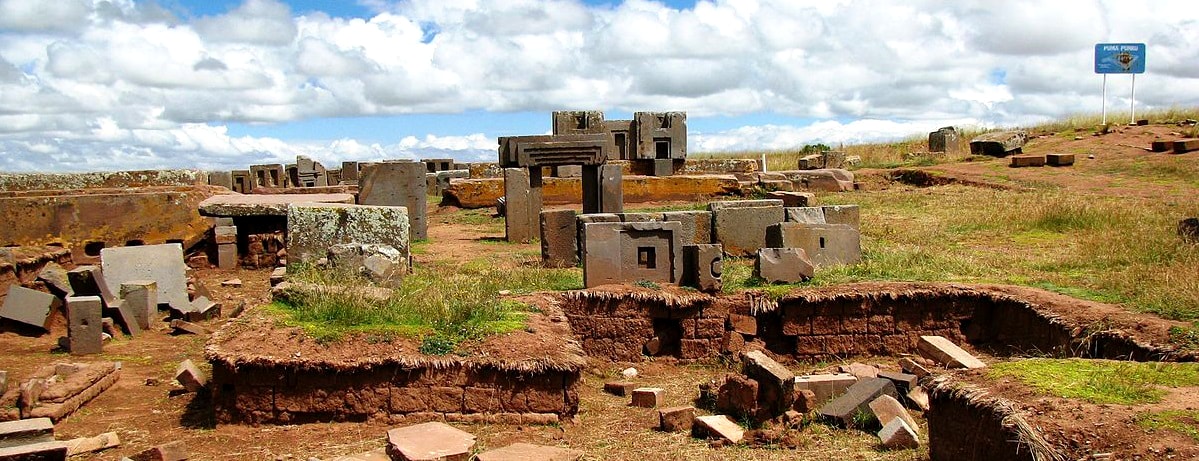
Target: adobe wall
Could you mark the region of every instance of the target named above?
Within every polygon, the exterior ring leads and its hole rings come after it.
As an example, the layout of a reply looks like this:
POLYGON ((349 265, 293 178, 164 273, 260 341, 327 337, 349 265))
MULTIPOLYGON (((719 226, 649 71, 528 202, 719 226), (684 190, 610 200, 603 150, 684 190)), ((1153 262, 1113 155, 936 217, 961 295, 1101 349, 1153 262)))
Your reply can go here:
POLYGON ((460 365, 408 368, 398 365, 386 365, 347 370, 327 369, 299 370, 293 368, 243 365, 235 370, 225 362, 213 361, 213 399, 218 423, 287 424, 334 421, 399 420, 442 420, 473 422, 500 422, 516 424, 552 424, 572 417, 578 412, 578 371, 551 370, 528 373, 484 367, 464 367, 460 365))
POLYGON ((915 284, 893 283, 852 285, 826 289, 799 290, 774 301, 754 292, 719 296, 690 295, 683 298, 625 287, 625 292, 594 290, 566 293, 562 306, 572 330, 588 355, 615 361, 641 361, 648 355, 669 356, 684 359, 713 358, 722 353, 740 353, 749 342, 780 355, 806 361, 835 360, 853 356, 916 354, 919 336, 936 335, 1001 354, 1030 353, 1080 357, 1143 360, 1181 360, 1169 346, 1157 346, 1121 332, 1117 323, 1100 332, 1088 332, 1085 324, 1070 320, 1041 305, 1001 291, 950 284, 915 284), (644 348, 654 338, 660 339, 655 354, 644 348))

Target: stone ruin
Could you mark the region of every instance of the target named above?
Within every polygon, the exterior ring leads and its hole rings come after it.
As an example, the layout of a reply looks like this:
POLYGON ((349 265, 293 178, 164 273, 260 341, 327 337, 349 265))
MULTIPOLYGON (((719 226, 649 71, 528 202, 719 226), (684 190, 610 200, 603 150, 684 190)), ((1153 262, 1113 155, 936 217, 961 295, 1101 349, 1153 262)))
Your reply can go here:
POLYGON ((691 211, 656 213, 577 213, 572 210, 542 211, 540 219, 543 264, 548 267, 570 267, 582 263, 585 287, 635 282, 680 284, 711 292, 720 291, 723 256, 757 257, 755 274, 770 282, 798 282, 812 277, 816 268, 857 263, 861 256, 858 206, 784 207, 782 199, 711 202, 708 211, 691 211))

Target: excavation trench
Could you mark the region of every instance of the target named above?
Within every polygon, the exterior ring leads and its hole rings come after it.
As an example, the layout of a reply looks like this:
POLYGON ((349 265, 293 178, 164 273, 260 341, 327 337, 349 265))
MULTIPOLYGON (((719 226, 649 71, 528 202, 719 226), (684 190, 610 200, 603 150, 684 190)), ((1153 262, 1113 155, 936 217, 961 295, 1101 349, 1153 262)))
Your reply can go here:
MULTIPOLYGON (((1133 315, 1115 306, 1078 300, 1040 290, 1017 287, 919 283, 869 283, 797 290, 775 300, 759 292, 714 296, 680 289, 609 286, 541 297, 527 330, 497 336, 460 355, 424 356, 411 342, 395 341, 380 343, 360 338, 331 345, 315 343, 300 333, 262 317, 235 321, 215 334, 206 351, 213 366, 213 394, 218 423, 287 424, 320 421, 359 421, 381 419, 394 423, 431 420, 525 424, 554 423, 573 418, 579 409, 580 374, 588 357, 617 362, 639 362, 651 356, 687 361, 711 359, 756 348, 797 361, 831 361, 857 356, 893 356, 916 353, 920 335, 938 335, 999 357, 1025 354, 1144 361, 1194 361, 1193 353, 1180 353, 1168 344, 1168 329, 1176 323, 1133 315)), ((985 393, 964 391, 945 382, 925 381, 935 404, 928 417, 932 459, 1021 459, 1035 443, 1007 404, 985 399, 985 393)))

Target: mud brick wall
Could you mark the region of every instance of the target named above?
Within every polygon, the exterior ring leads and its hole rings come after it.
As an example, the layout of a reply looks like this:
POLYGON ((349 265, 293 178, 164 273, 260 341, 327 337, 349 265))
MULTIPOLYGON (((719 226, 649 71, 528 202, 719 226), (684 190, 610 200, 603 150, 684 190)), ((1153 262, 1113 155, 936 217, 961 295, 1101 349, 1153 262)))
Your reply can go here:
POLYGON ((930 411, 925 413, 928 422, 929 440, 929 457, 931 461, 1030 461, 1034 459, 1027 445, 1013 427, 1004 423, 1004 419, 1011 414, 1011 409, 993 400, 981 398, 974 393, 963 390, 956 390, 948 386, 935 388, 930 394, 930 411))
POLYGON ((489 368, 465 368, 461 366, 442 368, 405 368, 399 365, 379 366, 366 370, 298 370, 280 367, 243 366, 235 369, 222 362, 213 362, 213 397, 217 421, 221 423, 286 424, 333 421, 400 420, 407 418, 418 420, 451 420, 481 422, 500 421, 521 424, 548 424, 573 417, 578 411, 578 372, 554 370, 527 373, 489 368))
POLYGON ((920 335, 939 335, 958 343, 969 343, 1007 352, 1016 351, 1069 352, 1072 337, 1067 329, 1045 317, 1027 304, 1011 298, 993 296, 982 292, 917 290, 912 292, 874 294, 866 293, 835 296, 823 299, 785 298, 779 302, 782 334, 796 337, 794 355, 798 359, 814 360, 859 355, 896 355, 916 352, 920 335))
POLYGON ((658 338, 657 356, 670 356, 682 359, 697 359, 717 356, 723 350, 727 312, 714 303, 702 303, 688 307, 669 306, 665 301, 627 298, 600 298, 572 297, 562 304, 574 335, 578 338, 587 355, 615 361, 641 361, 648 341, 658 338))

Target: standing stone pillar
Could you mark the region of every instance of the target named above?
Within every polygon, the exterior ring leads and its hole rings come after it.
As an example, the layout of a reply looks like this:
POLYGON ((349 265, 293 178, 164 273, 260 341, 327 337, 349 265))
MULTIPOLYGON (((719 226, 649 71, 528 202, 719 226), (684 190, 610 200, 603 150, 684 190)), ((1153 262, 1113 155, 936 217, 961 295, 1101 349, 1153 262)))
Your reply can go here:
POLYGON ((414 162, 383 162, 370 165, 360 171, 359 186, 359 205, 402 206, 406 208, 410 226, 410 240, 423 240, 427 238, 427 209, 425 164, 414 162))
POLYGON ((582 177, 583 209, 583 214, 606 213, 623 213, 622 168, 618 165, 601 164, 603 165, 583 165, 582 177))
POLYGON ((69 353, 75 355, 98 354, 102 352, 102 299, 97 296, 73 296, 67 298, 68 334, 69 353))
POLYGON ((532 168, 504 168, 505 205, 506 209, 505 220, 506 240, 510 242, 527 243, 540 236, 540 213, 542 206, 542 172, 540 167, 532 168))

